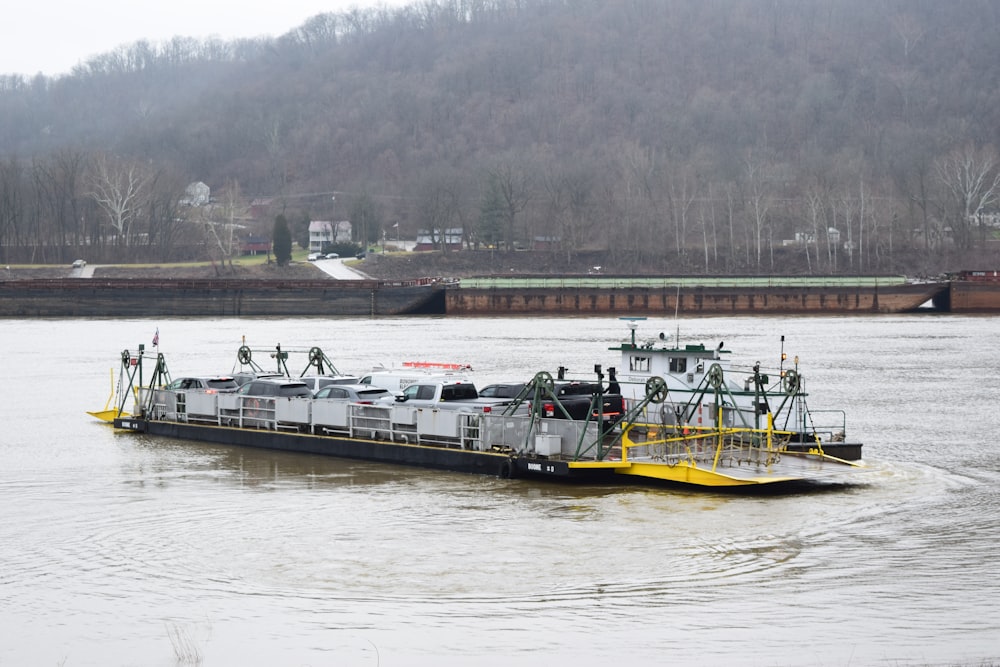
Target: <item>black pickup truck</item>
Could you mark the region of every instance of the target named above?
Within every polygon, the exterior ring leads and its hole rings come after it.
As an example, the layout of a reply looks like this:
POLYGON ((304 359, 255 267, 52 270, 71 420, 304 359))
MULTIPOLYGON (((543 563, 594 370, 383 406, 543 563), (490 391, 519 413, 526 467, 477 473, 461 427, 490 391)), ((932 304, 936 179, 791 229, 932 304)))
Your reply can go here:
POLYGON ((555 400, 551 402, 543 402, 541 415, 548 417, 561 418, 567 417, 575 420, 596 419, 600 418, 603 423, 618 423, 625 411, 624 397, 617 393, 602 392, 599 384, 586 382, 556 382, 553 391, 555 400), (595 396, 601 392, 601 409, 598 415, 595 396))
MULTIPOLYGON (((601 419, 604 424, 616 424, 625 412, 625 403, 623 397, 618 393, 603 392, 601 398, 602 409, 599 416, 596 408, 594 396, 602 391, 598 383, 566 381, 555 381, 552 386, 552 391, 542 395, 538 412, 540 416, 550 418, 567 418, 575 420, 601 419)), ((527 385, 522 382, 487 386, 479 396, 515 398, 521 395, 527 385)), ((529 393, 525 396, 527 409, 531 409, 530 402, 535 397, 529 393)))

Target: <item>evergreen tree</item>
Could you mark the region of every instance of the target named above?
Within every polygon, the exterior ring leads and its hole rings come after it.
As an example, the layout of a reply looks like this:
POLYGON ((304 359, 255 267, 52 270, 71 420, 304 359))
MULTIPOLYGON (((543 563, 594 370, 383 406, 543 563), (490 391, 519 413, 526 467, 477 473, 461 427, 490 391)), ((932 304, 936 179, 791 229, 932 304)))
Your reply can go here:
POLYGON ((283 215, 278 215, 275 219, 272 235, 272 244, 276 262, 280 266, 285 266, 291 261, 292 243, 292 239, 289 227, 287 221, 283 215))

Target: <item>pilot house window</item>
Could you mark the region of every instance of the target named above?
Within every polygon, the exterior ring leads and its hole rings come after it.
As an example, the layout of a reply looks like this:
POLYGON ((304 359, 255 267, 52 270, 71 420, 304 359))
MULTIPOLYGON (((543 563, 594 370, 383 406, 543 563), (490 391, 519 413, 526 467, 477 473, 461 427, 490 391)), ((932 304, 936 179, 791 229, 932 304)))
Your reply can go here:
POLYGON ((650 368, 650 358, 643 356, 630 356, 630 371, 645 372, 649 372, 650 368))
POLYGON ((669 360, 669 371, 675 373, 681 373, 686 372, 687 366, 687 358, 681 357, 671 357, 669 360))

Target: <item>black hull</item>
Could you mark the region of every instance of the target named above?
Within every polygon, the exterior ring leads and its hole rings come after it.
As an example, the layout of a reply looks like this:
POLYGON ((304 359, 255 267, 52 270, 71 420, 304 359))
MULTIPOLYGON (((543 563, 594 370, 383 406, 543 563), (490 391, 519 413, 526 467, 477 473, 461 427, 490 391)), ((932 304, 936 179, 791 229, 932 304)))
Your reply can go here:
MULTIPOLYGON (((862 443, 831 443, 823 445, 822 449, 824 454, 843 460, 850 461, 858 461, 862 459, 862 443)), ((806 453, 810 451, 815 445, 808 443, 796 444, 798 443, 789 443, 786 448, 791 451, 806 453)))
POLYGON ((0 281, 0 317, 237 317, 260 316, 303 317, 360 317, 415 315, 440 315, 445 313, 444 289, 427 281, 408 281, 398 282, 317 280, 305 281, 249 280, 124 280, 65 279, 55 280, 0 281))
POLYGON ((216 444, 242 446, 298 453, 304 453, 414 466, 469 473, 495 475, 509 477, 514 473, 509 455, 493 452, 483 452, 333 436, 193 424, 165 421, 126 418, 115 420, 116 428, 172 438, 216 444))
MULTIPOLYGON (((504 478, 529 478, 591 483, 642 484, 658 484, 655 480, 629 478, 618 474, 611 468, 570 468, 566 462, 540 458, 519 457, 500 452, 486 452, 336 436, 207 425, 133 418, 123 418, 113 421, 116 429, 209 444, 248 447, 296 453, 303 453, 456 472, 486 475, 504 478)), ((849 460, 860 460, 860 445, 845 444, 824 447, 825 454, 849 460), (856 456, 851 457, 852 452, 845 448, 856 448, 856 456)), ((669 487, 675 483, 665 482, 669 487)))

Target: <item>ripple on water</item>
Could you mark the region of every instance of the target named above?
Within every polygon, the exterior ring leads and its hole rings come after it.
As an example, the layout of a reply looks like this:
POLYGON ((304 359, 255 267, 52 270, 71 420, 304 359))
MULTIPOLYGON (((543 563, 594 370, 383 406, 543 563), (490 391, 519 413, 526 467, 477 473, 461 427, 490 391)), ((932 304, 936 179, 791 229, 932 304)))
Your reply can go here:
MULTIPOLYGON (((166 628, 175 626, 201 644, 205 664, 346 662, 412 664, 502 663, 549 664, 553 657, 582 664, 679 662, 705 664, 954 664, 996 654, 997 557, 1000 470, 989 430, 997 390, 949 378, 993 377, 1000 349, 988 319, 708 318, 691 322, 684 334, 693 341, 724 339, 737 354, 767 360, 779 329, 803 361, 816 405, 846 408, 852 435, 865 441, 870 470, 856 482, 801 495, 740 496, 614 487, 570 487, 192 444, 131 434, 122 437, 82 416, 91 397, 107 395, 107 364, 129 340, 149 340, 150 321, 16 323, 22 346, 58 349, 57 362, 14 359, 10 378, 27 379, 45 372, 65 375, 70 390, 45 421, 12 420, 0 445, 0 621, 6 633, 0 660, 12 664, 99 664, 112 640, 123 665, 170 661, 173 656, 166 628), (943 395, 953 399, 946 410, 929 404, 943 395), (108 351, 108 330, 124 340, 108 351), (927 379, 929 365, 950 370, 927 379)), ((200 321, 159 322, 161 334, 180 354, 170 356, 172 371, 199 372, 232 355, 243 333, 256 342, 315 341, 338 352, 338 363, 350 371, 370 367, 374 350, 359 330, 372 326, 394 355, 447 359, 461 349, 480 374, 502 380, 551 367, 553 345, 538 345, 538 334, 558 343, 559 364, 582 369, 606 359, 608 340, 622 338, 621 323, 581 319, 535 320, 429 321, 400 321, 220 321, 208 332, 200 321)), ((27 415, 53 400, 26 381, 25 394, 5 397, 13 414, 27 415)))

